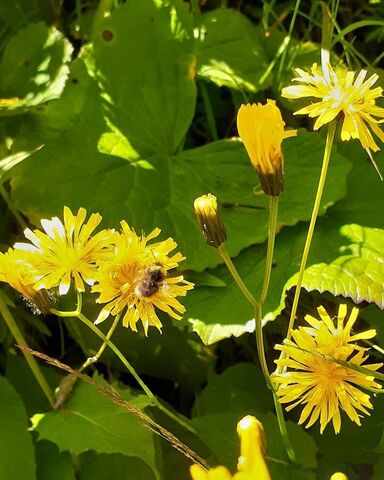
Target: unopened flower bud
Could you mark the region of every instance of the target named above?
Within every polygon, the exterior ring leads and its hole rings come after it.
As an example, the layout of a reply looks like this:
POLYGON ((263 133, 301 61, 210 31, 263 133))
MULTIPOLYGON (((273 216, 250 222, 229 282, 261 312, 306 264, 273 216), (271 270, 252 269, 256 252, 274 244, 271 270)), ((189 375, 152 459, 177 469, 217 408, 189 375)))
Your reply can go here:
POLYGON ((210 193, 197 198, 194 203, 195 212, 200 224, 205 240, 207 244, 216 248, 222 245, 226 241, 227 237, 225 227, 220 217, 218 210, 216 197, 210 193))
POLYGON ((279 196, 284 189, 283 167, 284 165, 281 144, 284 139, 296 135, 296 130, 284 131, 284 123, 279 109, 273 100, 267 100, 266 105, 258 104, 253 104, 241 105, 237 115, 237 126, 239 135, 243 142, 249 156, 252 164, 258 173, 263 191, 268 195, 273 196, 279 196))

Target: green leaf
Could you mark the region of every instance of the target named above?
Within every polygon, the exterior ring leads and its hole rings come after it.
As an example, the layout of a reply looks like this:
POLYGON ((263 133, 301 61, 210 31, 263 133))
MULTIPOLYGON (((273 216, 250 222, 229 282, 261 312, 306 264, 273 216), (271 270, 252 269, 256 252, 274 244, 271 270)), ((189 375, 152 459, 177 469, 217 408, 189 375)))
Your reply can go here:
MULTIPOLYGON (((303 287, 309 291, 329 292, 336 296, 340 295, 351 298, 356 304, 363 301, 375 302, 379 307, 383 305, 383 230, 348 225, 340 227, 336 218, 330 216, 318 220, 307 268, 303 280, 303 287)), ((214 270, 214 274, 224 281, 229 286, 213 290, 208 287, 197 288, 188 295, 185 301, 187 308, 187 319, 204 343, 211 344, 232 335, 237 336, 254 330, 253 311, 223 265, 214 270)), ((307 230, 307 225, 300 224, 293 228, 286 228, 277 236, 274 257, 274 261, 268 297, 263 310, 264 320, 273 320, 284 308, 287 290, 294 286, 299 267, 307 230)), ((249 289, 257 294, 261 287, 264 272, 265 246, 258 246, 245 250, 235 261, 236 267, 249 289)))
POLYGON ((374 471, 373 475, 372 480, 380 480, 384 478, 384 457, 381 457, 378 462, 374 465, 374 471))
POLYGON ((262 45, 262 41, 256 29, 246 17, 233 9, 223 8, 218 8, 202 15, 199 27, 199 40, 197 50, 197 61, 198 75, 202 78, 213 82, 219 86, 226 86, 238 90, 245 89, 254 92, 266 87, 266 82, 260 83, 260 79, 267 68, 267 63, 262 45))
POLYGON ((156 2, 152 0, 143 0, 139 2, 127 2, 114 11, 102 24, 100 33, 94 44, 93 50, 96 76, 101 85, 108 119, 112 125, 125 134, 129 144, 144 158, 151 154, 174 154, 191 123, 194 112, 196 92, 194 77, 194 66, 195 62, 192 17, 188 10, 188 6, 180 0, 174 1, 156 2))
POLYGON ((71 456, 68 452, 60 452, 54 443, 43 440, 36 443, 37 474, 38 480, 74 480, 76 479, 71 456))
POLYGON ((28 425, 28 418, 23 404, 21 399, 12 386, 5 377, 0 377, 0 423, 1 427, 0 442, 1 459, 0 466, 0 478, 12 480, 18 480, 23 479, 34 480, 36 477, 36 468, 34 456, 34 449, 31 434, 27 431, 28 425))
POLYGON ((255 365, 246 363, 239 363, 234 366, 229 368, 219 375, 215 374, 210 376, 208 379, 207 385, 201 393, 197 395, 193 409, 193 416, 202 416, 212 414, 235 412, 244 412, 244 416, 248 411, 254 411, 258 413, 263 413, 273 408, 273 403, 271 394, 267 387, 259 367, 255 365))
MULTIPOLYGON (((348 244, 339 248, 339 255, 334 260, 327 263, 318 263, 306 269, 304 280, 304 286, 309 291, 329 292, 336 296, 350 297, 356 303, 367 302, 374 303, 384 310, 384 230, 362 227, 358 225, 346 225, 340 228, 340 233, 348 239, 348 244)), ((286 286, 289 288, 295 284, 295 279, 291 279, 286 286)))
POLYGON ((155 476, 149 467, 140 459, 136 457, 128 457, 118 454, 112 454, 108 455, 102 454, 97 455, 92 452, 88 452, 81 455, 79 459, 79 467, 78 480, 125 480, 129 479, 154 480, 155 476))
POLYGON ((4 183, 7 179, 9 175, 10 170, 15 166, 27 158, 38 150, 44 146, 42 145, 35 150, 29 151, 24 151, 13 154, 6 157, 0 160, 0 183, 4 183))
MULTIPOLYGON (((162 228, 164 236, 173 236, 187 259, 182 266, 197 270, 213 267, 221 261, 216 250, 206 247, 193 212, 193 202, 196 197, 210 191, 217 196, 224 206, 222 213, 229 235, 228 249, 232 257, 251 244, 264 241, 267 237, 267 199, 265 195, 255 195, 254 190, 260 190, 257 176, 253 171, 242 144, 237 141, 220 141, 170 157, 151 157, 144 162, 124 160, 98 153, 96 149, 105 127, 101 114, 98 89, 91 79, 85 75, 83 64, 79 61, 73 64, 71 77, 62 99, 51 105, 44 122, 59 126, 56 135, 49 131, 44 133, 41 122, 20 140, 16 147, 26 149, 25 141, 45 143, 45 147, 13 170, 12 180, 14 204, 36 224, 46 216, 60 215, 64 204, 76 209, 81 206, 102 213, 106 227, 117 227, 123 217, 138 231, 151 231, 156 224, 162 228), (58 120, 63 117, 69 125, 66 129, 58 120), (88 133, 85 143, 83 133, 86 129, 88 133), (54 195, 51 187, 53 181, 55 185, 54 195)), ((323 145, 318 134, 301 132, 297 138, 286 142, 284 150, 286 165, 286 188, 281 198, 279 224, 290 225, 309 218, 320 169, 323 145), (300 178, 300 190, 296 187, 300 178)), ((345 195, 344 179, 349 167, 349 163, 335 152, 321 210, 322 215, 330 205, 345 195)))
POLYGON ((47 27, 44 23, 40 22, 28 26, 16 34, 7 44, 0 62, 0 97, 5 100, 0 101, 0 111, 18 113, 29 107, 36 106, 60 96, 64 88, 68 74, 68 68, 66 64, 70 59, 72 51, 72 46, 59 31, 52 27, 47 27))
MULTIPOLYGON (((49 440, 57 444, 60 450, 69 451, 77 454, 91 450, 101 453, 121 453, 128 456, 139 457, 151 468, 157 479, 158 475, 155 458, 155 452, 152 433, 146 429, 138 418, 115 404, 109 399, 98 392, 95 386, 80 382, 65 407, 61 410, 35 416, 34 428, 39 434, 39 438, 49 440)), ((120 390, 120 394, 131 403, 142 409, 151 404, 146 397, 142 396, 134 397, 125 390, 120 390)), ((98 377, 98 382, 103 383, 98 377)))

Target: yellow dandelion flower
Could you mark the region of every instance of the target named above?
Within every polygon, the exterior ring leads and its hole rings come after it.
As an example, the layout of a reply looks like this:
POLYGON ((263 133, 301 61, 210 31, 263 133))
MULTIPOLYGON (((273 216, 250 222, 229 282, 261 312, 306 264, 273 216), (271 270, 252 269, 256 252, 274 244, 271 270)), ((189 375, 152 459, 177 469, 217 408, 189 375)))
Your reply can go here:
POLYGON ((320 320, 310 315, 306 315, 305 320, 311 326, 304 329, 311 335, 316 338, 318 346, 318 353, 336 358, 347 355, 358 349, 362 348, 355 344, 351 345, 351 342, 356 342, 357 340, 370 339, 376 336, 376 329, 371 329, 366 331, 351 335, 352 329, 357 319, 360 310, 354 306, 345 325, 344 324, 347 314, 347 304, 341 304, 338 310, 338 314, 336 318, 331 318, 323 306, 317 308, 320 320))
POLYGON ((276 394, 280 397, 280 402, 290 404, 285 410, 289 411, 300 404, 304 406, 298 423, 302 424, 308 420, 306 428, 311 427, 319 418, 321 434, 329 422, 332 421, 335 433, 339 433, 341 426, 340 409, 344 410, 350 419, 359 425, 361 413, 369 415, 368 409, 373 409, 369 395, 363 392, 359 388, 382 388, 372 377, 342 365, 322 355, 331 353, 338 360, 347 361, 353 365, 374 371, 380 368, 383 364, 364 364, 368 357, 366 353, 368 349, 351 344, 354 340, 372 337, 372 331, 350 336, 350 332, 357 315, 354 310, 351 315, 345 327, 343 323, 347 312, 344 308, 339 311, 336 327, 323 308, 318 311, 325 326, 320 325, 315 317, 307 316, 306 320, 311 327, 300 327, 292 331, 293 340, 285 341, 285 345, 277 345, 275 348, 284 352, 286 357, 276 361, 277 364, 288 368, 287 372, 274 376, 274 380, 279 386, 276 394))
POLYGON ((100 293, 97 303, 106 304, 101 311, 95 323, 101 323, 110 315, 115 316, 124 312, 123 319, 123 325, 137 331, 137 322, 141 320, 146 334, 150 325, 154 326, 161 330, 162 324, 156 312, 156 308, 165 312, 175 319, 181 319, 181 315, 185 312, 185 307, 178 301, 177 297, 185 296, 188 290, 193 289, 193 284, 185 280, 182 275, 172 277, 168 275, 169 270, 175 268, 185 258, 179 253, 169 255, 178 246, 171 238, 149 245, 148 242, 160 234, 160 229, 156 228, 148 235, 139 236, 130 228, 126 222, 121 221, 122 233, 115 235, 113 254, 109 260, 100 263, 96 284, 92 288, 92 292, 100 293))
POLYGON ((34 288, 38 290, 42 288, 48 289, 59 286, 59 295, 65 295, 69 290, 73 278, 76 290, 84 292, 84 282, 91 286, 95 281, 96 261, 103 259, 108 253, 108 249, 111 245, 113 230, 103 230, 92 236, 93 232, 99 224, 102 218, 100 214, 93 213, 86 224, 85 222, 87 211, 81 207, 75 216, 68 207, 64 207, 64 224, 58 217, 54 217, 50 220, 44 219, 40 221, 45 233, 39 230, 26 229, 24 233, 26 238, 33 243, 15 243, 15 249, 33 252, 37 254, 34 261, 35 284, 34 288))
POLYGON ((237 126, 239 135, 243 142, 251 161, 259 176, 263 190, 267 195, 276 196, 280 195, 284 188, 283 173, 283 156, 281 148, 282 141, 286 138, 297 135, 297 130, 284 131, 285 124, 282 118, 281 113, 274 100, 267 100, 266 105, 258 104, 253 104, 241 105, 237 115, 237 126))
POLYGON ((374 141, 371 131, 382 141, 384 141, 384 133, 378 125, 381 121, 373 117, 384 118, 384 108, 378 107, 375 103, 377 98, 382 96, 382 87, 372 88, 379 78, 377 74, 373 74, 366 80, 367 70, 361 70, 355 78, 355 72, 346 70, 343 66, 334 69, 329 64, 322 68, 315 64, 311 67, 311 74, 299 69, 295 69, 299 76, 292 80, 302 84, 289 86, 283 89, 282 96, 288 98, 314 97, 320 100, 299 110, 294 114, 305 114, 312 118, 317 117, 314 127, 314 131, 330 122, 342 114, 341 140, 346 141, 353 139, 358 139, 366 150, 378 151, 379 147, 374 141))
POLYGON ((191 466, 190 471, 193 480, 270 480, 270 476, 265 461, 265 457, 266 443, 264 430, 262 424, 254 417, 249 415, 240 420, 237 426, 237 430, 240 440, 240 456, 238 460, 237 472, 233 477, 227 468, 222 465, 206 471, 200 465, 195 465, 191 466))
POLYGON ((45 290, 37 291, 34 286, 33 266, 35 255, 29 252, 18 251, 11 248, 5 253, 0 253, 0 281, 7 283, 14 289, 19 292, 35 313, 48 313, 51 306, 51 298, 45 290))

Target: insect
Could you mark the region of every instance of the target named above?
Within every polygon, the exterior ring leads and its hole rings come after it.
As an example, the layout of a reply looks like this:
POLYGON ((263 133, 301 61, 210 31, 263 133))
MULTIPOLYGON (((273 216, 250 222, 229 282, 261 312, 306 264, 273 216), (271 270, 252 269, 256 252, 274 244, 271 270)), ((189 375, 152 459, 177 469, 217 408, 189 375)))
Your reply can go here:
POLYGON ((135 293, 143 297, 150 297, 159 291, 160 288, 163 284, 166 274, 161 265, 157 264, 159 265, 150 266, 145 269, 143 274, 136 286, 135 293))

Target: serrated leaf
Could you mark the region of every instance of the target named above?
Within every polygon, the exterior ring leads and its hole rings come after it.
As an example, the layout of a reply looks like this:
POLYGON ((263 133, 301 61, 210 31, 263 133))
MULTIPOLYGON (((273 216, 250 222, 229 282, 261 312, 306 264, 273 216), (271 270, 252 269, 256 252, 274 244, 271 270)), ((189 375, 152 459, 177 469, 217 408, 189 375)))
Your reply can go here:
POLYGON ((243 14, 232 9, 224 8, 218 8, 202 15, 199 27, 199 38, 197 48, 197 61, 198 75, 202 78, 213 82, 219 86, 226 86, 238 90, 245 89, 254 92, 267 86, 267 82, 260 83, 260 79, 268 67, 260 38, 254 26, 243 14))
MULTIPOLYGON (((309 291, 329 292, 335 296, 340 295, 351 298, 357 303, 364 301, 374 302, 380 307, 383 302, 383 281, 382 230, 347 226, 340 227, 336 218, 329 217, 318 220, 315 234, 312 243, 308 266, 303 278, 303 288, 309 291), (348 235, 349 241, 344 236, 348 235)), ((233 335, 238 336, 254 330, 253 311, 230 276, 225 267, 221 266, 214 270, 214 274, 223 280, 229 286, 213 290, 204 286, 193 290, 186 298, 187 314, 185 318, 189 321, 204 343, 211 344, 233 335)), ((293 228, 286 228, 277 236, 274 257, 274 263, 268 296, 263 310, 264 320, 273 320, 284 308, 287 290, 294 286, 296 274, 299 268, 307 230, 307 225, 300 224, 293 228)), ((260 290, 264 272, 265 246, 259 246, 246 249, 235 261, 236 266, 247 286, 255 295, 260 290)))
MULTIPOLYGON (((339 249, 339 256, 329 263, 318 263, 306 269, 304 280, 304 286, 309 291, 329 292, 336 296, 350 297, 357 304, 365 301, 370 303, 374 303, 384 310, 384 230, 362 227, 358 225, 346 225, 340 228, 340 234, 348 239, 348 244, 339 249)), ((295 284, 295 279, 291 279, 286 286, 287 290, 295 284)))
POLYGON ((152 0, 143 0, 139 2, 127 2, 115 10, 100 26, 100 33, 94 43, 93 53, 95 64, 95 74, 100 83, 106 103, 107 116, 111 124, 126 136, 130 145, 144 158, 156 154, 171 154, 175 152, 190 125, 194 113, 196 92, 194 67, 195 63, 192 18, 187 6, 180 0, 169 2, 156 2, 152 0))
MULTIPOLYGON (((80 382, 64 408, 58 411, 49 412, 36 417, 34 428, 39 434, 39 439, 46 439, 57 444, 60 450, 69 451, 77 454, 91 450, 101 453, 120 453, 128 456, 139 457, 151 468, 157 479, 158 475, 156 464, 153 437, 150 431, 146 429, 137 417, 116 405, 110 400, 98 392, 95 386, 80 382)), ((126 391, 120 390, 120 394, 136 406, 142 409, 151 404, 146 397, 142 396, 133 397, 126 391)), ((99 378, 99 383, 103 383, 99 378)))
POLYGON ((28 431, 28 418, 23 404, 20 397, 6 378, 0 376, 0 423, 1 427, 0 440, 1 461, 0 464, 0 478, 11 480, 29 479, 34 480, 36 476, 35 454, 31 435, 28 431))
POLYGON ((68 73, 68 68, 66 64, 70 59, 72 51, 72 46, 58 30, 53 27, 47 27, 43 22, 28 25, 28 26, 20 31, 8 42, 0 61, 0 112, 5 110, 7 114, 23 111, 30 107, 39 105, 60 96, 64 88, 68 73))

